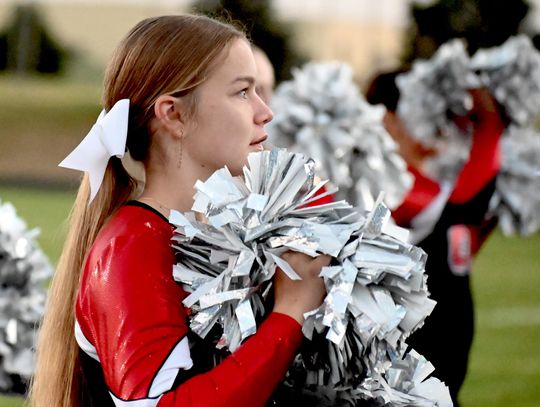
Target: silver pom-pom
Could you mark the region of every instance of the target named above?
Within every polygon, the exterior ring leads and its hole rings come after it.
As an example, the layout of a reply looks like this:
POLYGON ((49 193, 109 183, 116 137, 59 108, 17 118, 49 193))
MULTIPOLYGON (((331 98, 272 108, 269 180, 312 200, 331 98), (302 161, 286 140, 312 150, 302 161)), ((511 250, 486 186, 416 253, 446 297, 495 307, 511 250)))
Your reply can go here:
POLYGON ((344 201, 311 207, 305 206, 319 198, 316 194, 324 183, 314 184, 314 164, 302 155, 289 153, 282 149, 249 154, 243 178, 231 176, 226 168, 217 171, 205 182, 197 182, 193 211, 203 214, 209 223, 198 222, 194 213, 182 214, 173 211, 170 221, 178 227, 172 241, 180 259, 174 267, 173 275, 189 294, 182 303, 191 310, 190 328, 203 338, 217 325, 222 328, 222 334, 215 346, 235 351, 243 340, 256 332, 256 320, 269 312, 264 305, 277 266, 293 279, 300 278, 281 256, 285 251, 292 250, 315 256, 322 253, 333 257, 332 265, 322 269, 327 295, 321 307, 306 314, 303 332, 316 345, 302 351, 288 373, 285 384, 296 388, 314 387, 324 394, 346 400, 356 400, 368 398, 395 400, 395 392, 407 394, 409 405, 442 406, 448 390, 442 385, 428 398, 425 393, 412 391, 419 383, 406 374, 397 374, 399 369, 408 372, 415 371, 415 359, 405 354, 405 340, 411 332, 419 327, 434 308, 434 301, 429 299, 424 274, 425 252, 406 242, 407 232, 389 222, 390 212, 378 199, 372 212, 360 214, 344 201), (377 387, 371 380, 377 378, 377 387))
POLYGON ((498 102, 504 109, 509 118, 516 124, 520 126, 528 126, 535 120, 540 112, 540 54, 526 35, 520 35, 509 39, 501 46, 488 49, 479 50, 473 57, 471 61, 471 69, 478 73, 482 81, 490 90, 498 102))
POLYGON ((451 407, 453 404, 449 394, 446 390, 445 385, 438 379, 434 377, 427 377, 435 370, 432 364, 416 352, 412 350, 401 359, 394 359, 385 376, 379 375, 376 373, 364 382, 363 386, 358 391, 377 401, 374 405, 383 406, 391 406, 395 407, 400 406, 430 406, 435 405, 439 407, 451 407), (433 404, 433 400, 436 400, 436 404, 433 404), (392 391, 387 391, 389 387, 392 391))
POLYGON ((430 60, 421 60, 414 63, 411 71, 398 76, 396 82, 400 92, 400 98, 398 104, 398 114, 405 122, 412 136, 424 145, 430 147, 437 147, 441 139, 459 136, 460 131, 449 117, 449 113, 456 115, 466 115, 472 108, 473 99, 466 89, 477 87, 479 83, 478 78, 470 71, 470 61, 463 42, 459 40, 453 40, 441 46, 430 60))
MULTIPOLYGON (((540 53, 536 50, 528 37, 522 35, 508 39, 502 46, 479 50, 471 59, 467 56, 463 44, 457 40, 444 44, 430 60, 416 62, 411 72, 400 75, 397 80, 401 95, 398 107, 398 112, 415 138, 424 144, 431 147, 435 146, 441 153, 427 159, 425 167, 427 173, 435 179, 452 182, 468 158, 471 144, 471 129, 459 129, 448 116, 448 111, 458 115, 464 115, 470 110, 472 101, 468 89, 484 86, 489 89, 508 117, 518 126, 530 126, 540 113, 540 53)), ((504 154, 509 151, 506 147, 504 154)))
POLYGON ((323 178, 329 179, 339 187, 338 199, 346 199, 353 204, 365 209, 372 207, 375 198, 381 191, 385 191, 385 203, 392 209, 399 205, 412 185, 412 176, 407 172, 406 165, 397 150, 397 145, 383 127, 384 107, 369 105, 361 95, 354 81, 351 66, 341 63, 308 63, 301 69, 293 70, 293 80, 282 83, 277 89, 272 100, 274 118, 268 127, 271 142, 275 145, 306 154, 315 160, 317 174, 323 178))
POLYGON ((472 138, 469 131, 460 134, 456 133, 456 135, 440 141, 437 149, 437 153, 426 158, 422 168, 423 172, 433 179, 446 183, 453 184, 463 167, 470 157, 470 152, 472 145, 472 138))
POLYGON ((500 226, 503 232, 508 235, 517 234, 524 236, 532 235, 540 230, 540 133, 535 129, 510 126, 504 134, 501 143, 501 169, 497 179, 496 191, 490 203, 490 212, 498 217, 500 226))
POLYGON ((40 232, 36 229, 28 230, 24 221, 17 216, 15 208, 9 203, 0 203, 0 391, 9 392, 25 390, 15 387, 27 384, 33 372, 34 364, 34 342, 37 326, 43 314, 46 297, 46 287, 45 283, 52 275, 52 268, 47 258, 39 247, 35 239, 40 232))
POLYGON ((463 42, 459 40, 453 40, 441 46, 430 60, 421 60, 414 63, 411 71, 400 75, 395 79, 400 91, 400 98, 398 104, 398 113, 406 125, 412 137, 425 146, 443 152, 427 157, 424 168, 427 174, 436 179, 452 183, 469 156, 471 142, 470 131, 461 129, 452 121, 451 115, 465 115, 470 111, 473 105, 473 100, 467 89, 478 86, 479 82, 477 77, 470 71, 470 60, 466 52, 463 42))

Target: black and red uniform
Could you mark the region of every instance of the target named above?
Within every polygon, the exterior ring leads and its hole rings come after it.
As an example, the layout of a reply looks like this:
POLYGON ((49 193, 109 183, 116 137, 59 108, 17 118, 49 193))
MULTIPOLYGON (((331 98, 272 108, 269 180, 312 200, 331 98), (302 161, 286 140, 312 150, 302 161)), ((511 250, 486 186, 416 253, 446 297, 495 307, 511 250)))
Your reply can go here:
POLYGON ((453 187, 449 188, 439 185, 412 168, 416 178, 414 186, 402 205, 393 214, 397 224, 408 227, 417 228, 418 245, 428 253, 426 271, 431 298, 437 301, 434 311, 426 320, 425 325, 412 335, 408 341, 412 348, 425 356, 435 367, 434 375, 442 380, 449 386, 454 405, 458 406, 457 395, 466 375, 468 360, 474 329, 474 316, 470 282, 471 263, 474 256, 496 224, 496 219, 487 220, 488 205, 495 188, 495 182, 500 164, 499 140, 504 127, 497 113, 487 114, 475 128, 469 160, 462 169, 453 187))
POLYGON ((292 317, 272 312, 258 328, 257 333, 243 343, 239 349, 216 366, 202 366, 197 362, 201 352, 194 348, 189 336, 186 313, 181 301, 185 296, 184 290, 172 279, 172 267, 175 260, 170 244, 173 228, 163 216, 144 204, 131 202, 118 210, 99 234, 88 255, 76 303, 76 338, 79 345, 86 390, 93 406, 153 407, 183 406, 263 406, 285 374, 295 355, 303 337, 300 325, 292 317))

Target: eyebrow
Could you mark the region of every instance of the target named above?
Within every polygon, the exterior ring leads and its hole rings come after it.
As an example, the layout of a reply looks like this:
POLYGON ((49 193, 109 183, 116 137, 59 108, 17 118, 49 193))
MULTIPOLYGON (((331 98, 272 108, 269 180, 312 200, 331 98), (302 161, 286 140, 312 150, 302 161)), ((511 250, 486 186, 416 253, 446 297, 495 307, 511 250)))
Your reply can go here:
POLYGON ((255 82, 255 78, 250 76, 244 76, 242 77, 238 77, 231 82, 231 84, 235 84, 235 83, 244 81, 250 83, 248 84, 253 85, 255 82))

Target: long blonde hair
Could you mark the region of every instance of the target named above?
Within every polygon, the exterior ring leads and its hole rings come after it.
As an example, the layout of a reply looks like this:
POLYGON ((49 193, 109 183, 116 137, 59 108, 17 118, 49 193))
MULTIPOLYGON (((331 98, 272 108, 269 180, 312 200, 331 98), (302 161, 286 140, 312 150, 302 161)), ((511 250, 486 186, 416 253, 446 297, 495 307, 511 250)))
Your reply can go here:
MULTIPOLYGON (((235 38, 246 38, 241 31, 231 26, 203 16, 179 15, 149 18, 138 23, 118 46, 108 66, 105 74, 102 104, 107 111, 120 99, 130 98, 130 108, 127 147, 132 157, 138 161, 146 161, 151 139, 148 125, 153 116, 153 104, 161 94, 177 94, 186 98, 190 113, 195 113, 196 103, 193 90, 204 81, 235 38)), ((83 177, 70 218, 69 230, 60 261, 50 287, 47 305, 38 340, 36 367, 30 391, 29 402, 32 407, 81 407, 86 399, 83 390, 79 360, 79 350, 74 334, 76 296, 87 253, 100 230, 113 213, 135 195, 136 181, 129 176, 118 158, 114 157, 109 162, 102 185, 92 203, 88 205, 89 193, 89 182, 87 174, 83 177)))

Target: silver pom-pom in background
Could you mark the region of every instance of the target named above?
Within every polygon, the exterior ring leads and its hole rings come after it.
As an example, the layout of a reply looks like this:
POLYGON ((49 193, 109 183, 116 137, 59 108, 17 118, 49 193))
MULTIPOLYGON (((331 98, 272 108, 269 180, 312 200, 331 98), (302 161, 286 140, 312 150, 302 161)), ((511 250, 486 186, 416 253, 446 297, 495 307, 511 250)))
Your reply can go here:
POLYGON ((529 126, 537 117, 540 111, 540 54, 526 35, 520 35, 509 39, 501 46, 477 51, 470 62, 471 70, 477 72, 482 83, 489 88, 495 98, 504 109, 506 114, 515 125, 522 126, 529 126))
POLYGON ((450 115, 462 116, 467 114, 473 107, 473 100, 467 89, 477 87, 479 83, 478 78, 470 70, 470 60, 463 42, 459 40, 453 40, 441 46, 431 59, 414 61, 411 71, 400 75, 396 78, 396 83, 400 91, 400 97, 397 110, 399 115, 404 121, 412 136, 427 147, 436 147, 447 139, 461 136, 461 132, 451 120, 450 115))
POLYGON ((518 126, 528 126, 536 119, 540 111, 540 53, 533 45, 528 37, 522 35, 509 38, 502 46, 478 50, 471 59, 467 54, 463 42, 459 40, 452 40, 442 45, 432 58, 415 62, 411 71, 398 76, 397 82, 401 95, 397 111, 406 123, 413 136, 428 146, 435 146, 439 138, 446 135, 455 137, 462 133, 452 122, 449 113, 460 116, 466 115, 472 107, 472 99, 467 90, 483 86, 487 87, 504 110, 509 119, 518 126))
POLYGON ((37 229, 28 230, 25 222, 18 217, 15 209, 12 204, 0 202, 0 392, 24 392, 34 370, 34 349, 35 333, 44 311, 46 296, 46 282, 52 275, 52 268, 47 258, 37 244, 36 238, 39 233, 37 229))
POLYGON ((451 405, 446 387, 437 380, 424 381, 425 376, 415 374, 422 359, 413 353, 405 354, 405 340, 411 332, 420 326, 433 308, 434 302, 429 299, 424 276, 425 252, 405 242, 407 232, 389 222, 390 212, 378 199, 373 210, 364 217, 344 201, 310 207, 324 183, 314 184, 314 164, 302 155, 279 150, 249 154, 243 177, 232 177, 226 168, 217 171, 205 182, 197 182, 193 210, 207 218, 208 223, 198 221, 195 213, 172 213, 170 221, 178 227, 172 241, 179 257, 172 274, 189 294, 182 303, 190 309, 190 328, 203 338, 218 325, 222 333, 214 345, 232 351, 257 330, 256 321, 271 311, 265 306, 277 266, 293 279, 299 278, 291 267, 279 256, 290 249, 310 255, 327 254, 333 258, 332 264, 321 271, 328 295, 319 308, 306 314, 303 332, 312 342, 296 359, 285 380, 284 386, 315 389, 322 397, 356 401, 368 398, 382 405, 391 400, 394 406, 409 405, 442 406, 451 405))
POLYGON ((398 115, 404 122, 412 137, 426 147, 434 149, 436 153, 426 158, 423 169, 430 177, 445 182, 454 182, 457 175, 469 156, 471 144, 471 129, 460 129, 450 117, 466 115, 473 108, 473 100, 467 89, 479 86, 479 80, 470 69, 470 60, 463 41, 456 39, 442 45, 431 59, 414 61, 411 71, 399 75, 395 80, 400 92, 397 110, 398 115))
POLYGON ((540 231, 540 132, 534 128, 540 112, 540 53, 534 46, 529 38, 524 35, 509 38, 502 46, 477 51, 471 60, 471 69, 477 72, 483 84, 488 87, 511 123, 503 134, 501 142, 501 169, 497 179, 496 191, 490 205, 491 214, 498 217, 501 230, 507 235, 518 234, 526 237, 540 231))
POLYGON ((496 191, 490 203, 490 213, 498 218, 501 229, 507 235, 518 234, 524 236, 528 236, 540 231, 540 132, 533 128, 523 128, 511 125, 505 132, 501 144, 501 169, 497 178, 496 191))
POLYGON ((416 63, 411 72, 399 76, 397 82, 400 88, 401 96, 398 109, 412 134, 421 141, 426 140, 428 145, 439 143, 440 128, 449 128, 457 131, 448 131, 440 153, 428 159, 424 168, 427 174, 435 179, 443 181, 453 181, 466 161, 470 148, 471 132, 454 126, 448 116, 448 111, 466 113, 468 105, 466 97, 468 89, 484 85, 489 89, 511 123, 502 136, 501 145, 501 171, 496 184, 496 192, 490 204, 491 216, 498 216, 500 226, 505 234, 531 235, 539 230, 539 203, 538 173, 540 165, 540 155, 538 151, 538 132, 533 128, 540 112, 540 54, 525 35, 509 38, 502 46, 486 49, 480 49, 471 59, 466 55, 463 46, 454 40, 444 45, 432 59, 416 63), (446 82, 453 84, 454 89, 437 85, 437 78, 448 77, 446 82))
POLYGON ((371 208, 380 191, 385 191, 385 203, 392 209, 399 205, 412 185, 413 178, 407 171, 406 165, 398 152, 396 143, 386 131, 383 124, 384 107, 369 105, 362 96, 353 80, 352 67, 343 63, 312 63, 307 64, 300 69, 293 70, 293 79, 282 83, 276 90, 271 103, 274 118, 267 128, 271 142, 278 147, 285 147, 292 151, 300 152, 314 159, 317 175, 332 182, 339 187, 338 199, 344 199, 363 209, 371 208))

